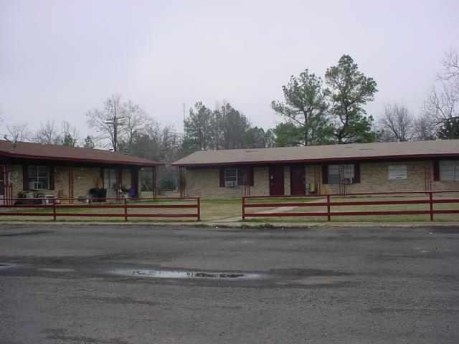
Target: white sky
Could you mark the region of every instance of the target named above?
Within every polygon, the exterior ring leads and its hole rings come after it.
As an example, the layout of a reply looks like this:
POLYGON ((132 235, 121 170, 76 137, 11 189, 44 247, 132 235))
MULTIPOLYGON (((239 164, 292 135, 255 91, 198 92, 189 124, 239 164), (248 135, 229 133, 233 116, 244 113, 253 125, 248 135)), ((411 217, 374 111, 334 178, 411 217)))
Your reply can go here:
POLYGON ((383 1, 353 0, 214 1, 198 0, 181 1, 53 0, 0 0, 0 108, 2 121, 0 134, 4 134, 6 125, 26 123, 32 131, 48 120, 67 121, 79 128, 82 137, 91 132, 86 123, 86 112, 94 108, 101 108, 104 100, 115 93, 140 105, 162 125, 172 124, 181 132, 183 124, 183 103, 188 108, 200 100, 212 107, 225 100, 244 113, 254 125, 271 128, 281 119, 271 110, 270 101, 283 99, 281 86, 286 84, 292 74, 297 75, 305 69, 322 76, 327 68, 336 64, 341 55, 348 54, 358 63, 360 70, 377 81, 379 90, 374 103, 367 107, 369 114, 379 116, 387 104, 396 102, 406 106, 415 114, 419 113, 431 89, 445 53, 450 50, 459 51, 459 0, 387 0, 383 1))

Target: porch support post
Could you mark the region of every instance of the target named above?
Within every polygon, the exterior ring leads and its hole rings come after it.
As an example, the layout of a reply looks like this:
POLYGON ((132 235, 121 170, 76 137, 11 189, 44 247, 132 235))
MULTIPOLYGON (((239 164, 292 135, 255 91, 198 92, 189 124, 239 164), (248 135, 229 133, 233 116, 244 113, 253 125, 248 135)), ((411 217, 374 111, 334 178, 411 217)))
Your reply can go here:
POLYGON ((6 163, 2 166, 3 182, 3 186, 2 184, 3 190, 3 205, 13 205, 14 201, 13 198, 12 188, 11 175, 11 169, 10 164, 6 163))
POLYGON ((152 190, 153 198, 156 198, 157 194, 157 168, 158 167, 154 166, 152 168, 152 190))
POLYGON ((140 197, 139 186, 139 168, 135 167, 134 167, 130 169, 131 177, 131 189, 133 189, 135 194, 135 198, 139 198, 140 197))
POLYGON ((68 186, 69 188, 68 193, 69 199, 69 203, 73 203, 74 201, 74 171, 72 166, 69 166, 68 171, 68 186))
POLYGON ((118 167, 116 170, 116 177, 115 175, 116 181, 116 200, 120 200, 121 198, 122 177, 122 167, 118 167))
POLYGON ((185 197, 186 193, 186 181, 185 168, 181 166, 180 168, 179 166, 179 187, 180 197, 183 198, 185 197))

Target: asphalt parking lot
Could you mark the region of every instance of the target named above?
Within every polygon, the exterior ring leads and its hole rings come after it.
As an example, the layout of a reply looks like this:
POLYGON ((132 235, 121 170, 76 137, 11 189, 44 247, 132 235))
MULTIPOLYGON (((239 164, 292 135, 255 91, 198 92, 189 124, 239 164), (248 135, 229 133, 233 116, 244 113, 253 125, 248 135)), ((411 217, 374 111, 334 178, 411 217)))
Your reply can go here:
POLYGON ((459 343, 459 227, 385 228, 331 228, 323 227, 312 229, 248 229, 106 225, 43 224, 9 225, 0 225, 0 343, 333 343, 459 343))

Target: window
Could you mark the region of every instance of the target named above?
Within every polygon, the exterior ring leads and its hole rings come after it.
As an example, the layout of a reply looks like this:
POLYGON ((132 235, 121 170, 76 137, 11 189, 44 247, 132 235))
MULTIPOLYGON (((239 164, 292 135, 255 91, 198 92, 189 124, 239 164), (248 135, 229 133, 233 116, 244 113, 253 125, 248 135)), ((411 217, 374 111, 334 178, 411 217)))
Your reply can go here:
POLYGON ((323 184, 345 184, 360 183, 360 168, 359 164, 333 164, 329 165, 323 165, 323 171, 322 176, 323 180, 323 184))
POLYGON ((103 171, 103 188, 107 189, 108 190, 115 190, 117 186, 116 170, 114 169, 108 168, 104 168, 103 171))
POLYGON ((51 189, 50 180, 50 166, 44 166, 30 165, 27 169, 27 188, 25 189, 32 190, 36 190, 51 189))
POLYGON ((345 164, 341 165, 329 165, 328 170, 328 183, 330 184, 349 183, 349 184, 353 182, 355 174, 354 173, 354 165, 352 164, 345 164))
POLYGON ((388 180, 398 180, 407 179, 407 166, 405 165, 389 165, 388 168, 388 180))
POLYGON ((234 187, 242 185, 247 185, 254 186, 253 179, 253 168, 249 167, 225 167, 220 169, 220 187, 234 187))
POLYGON ((459 181, 459 160, 441 160, 439 163, 440 180, 443 181, 459 181))
POLYGON ((239 177, 238 179, 239 172, 238 174, 239 170, 236 168, 225 168, 224 171, 224 175, 225 187, 234 187, 240 184, 237 182, 241 179, 239 177))
POLYGON ((5 167, 4 166, 0 166, 0 203, 2 198, 5 192, 5 184, 7 184, 8 174, 5 167))

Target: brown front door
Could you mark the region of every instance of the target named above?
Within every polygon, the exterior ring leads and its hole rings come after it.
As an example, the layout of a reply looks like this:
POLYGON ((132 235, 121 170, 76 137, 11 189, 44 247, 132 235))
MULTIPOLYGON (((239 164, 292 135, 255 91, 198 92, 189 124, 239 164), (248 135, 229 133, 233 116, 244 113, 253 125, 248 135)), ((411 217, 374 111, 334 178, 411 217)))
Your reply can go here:
POLYGON ((269 180, 270 192, 270 196, 280 196, 284 195, 284 167, 282 166, 270 166, 269 169, 269 180))
POLYGON ((291 195, 294 196, 304 196, 305 194, 305 169, 303 165, 293 165, 291 166, 290 167, 290 179, 291 195))

